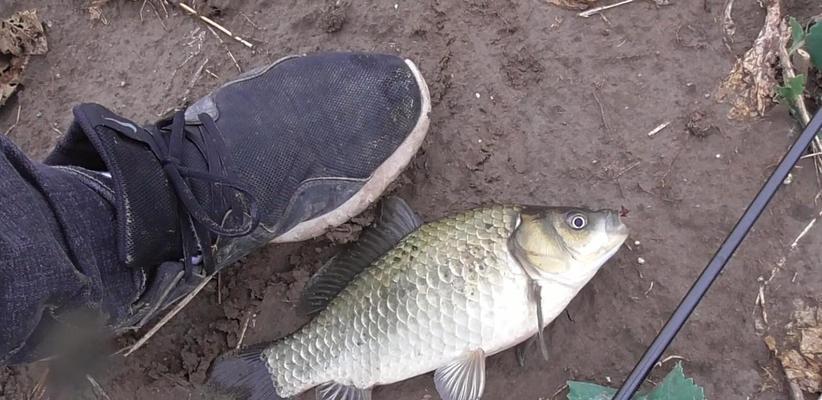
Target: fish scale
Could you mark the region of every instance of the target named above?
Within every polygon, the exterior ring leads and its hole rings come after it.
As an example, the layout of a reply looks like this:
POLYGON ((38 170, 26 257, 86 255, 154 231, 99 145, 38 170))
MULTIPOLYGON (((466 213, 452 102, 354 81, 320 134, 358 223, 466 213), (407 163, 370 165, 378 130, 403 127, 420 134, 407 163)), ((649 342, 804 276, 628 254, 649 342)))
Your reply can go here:
POLYGON ((512 330, 535 331, 533 313, 527 299, 527 276, 512 260, 508 247, 508 240, 516 226, 520 211, 518 207, 499 206, 474 210, 422 226, 353 280, 316 318, 294 334, 265 351, 276 386, 281 396, 292 396, 329 381, 360 387, 391 383, 438 368, 472 350, 481 349, 491 354, 510 344, 512 330))

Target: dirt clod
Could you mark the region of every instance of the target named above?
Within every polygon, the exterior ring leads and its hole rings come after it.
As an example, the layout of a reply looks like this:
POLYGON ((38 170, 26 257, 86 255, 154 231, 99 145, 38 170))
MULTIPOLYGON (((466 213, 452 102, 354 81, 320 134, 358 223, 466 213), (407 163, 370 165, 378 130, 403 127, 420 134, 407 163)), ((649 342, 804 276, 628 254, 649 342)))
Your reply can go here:
POLYGON ((505 62, 502 67, 502 71, 505 75, 507 83, 513 88, 520 89, 540 82, 545 69, 537 57, 525 47, 521 47, 515 51, 505 53, 505 62))
POLYGON ((326 33, 332 33, 339 32, 343 27, 346 21, 346 16, 349 5, 348 3, 341 3, 337 2, 326 7, 321 13, 318 23, 319 27, 326 33))
POLYGON ((693 111, 688 117, 686 124, 686 128, 690 135, 700 138, 703 138, 720 133, 720 129, 716 126, 712 124, 703 111, 693 111))

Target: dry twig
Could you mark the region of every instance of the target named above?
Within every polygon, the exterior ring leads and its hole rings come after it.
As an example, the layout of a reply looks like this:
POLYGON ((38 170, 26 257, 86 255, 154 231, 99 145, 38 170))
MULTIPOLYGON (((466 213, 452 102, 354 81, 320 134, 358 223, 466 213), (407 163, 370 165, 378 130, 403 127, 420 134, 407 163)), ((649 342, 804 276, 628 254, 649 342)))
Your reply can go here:
POLYGON ((620 6, 634 2, 636 0, 625 0, 612 4, 598 7, 584 11, 579 13, 578 16, 586 18, 603 11, 620 6))
POLYGON ((238 341, 235 347, 238 351, 241 347, 243 343, 249 324, 250 321, 253 315, 253 313, 249 313, 246 318, 243 325, 238 341))
POLYGON ((592 91, 592 94, 599 108, 601 119, 606 132, 609 136, 611 133, 610 127, 607 121, 604 108, 602 103, 597 93, 598 89, 597 90, 596 85, 592 91))
POLYGON ((567 384, 564 384, 552 394, 551 399, 553 399, 557 396, 564 390, 569 387, 568 386, 567 384))
POLYGON ((226 44, 222 39, 211 27, 207 27, 211 33, 215 36, 226 51, 228 55, 234 64, 238 71, 238 72, 242 73, 242 70, 239 64, 234 56, 231 52, 226 44))
POLYGON ((661 366, 665 363, 672 360, 679 360, 688 361, 685 357, 677 355, 670 355, 659 361, 655 364, 656 368, 661 366))
POLYGON ((658 133, 667 127, 672 123, 672 121, 668 121, 661 124, 652 130, 646 136, 651 137, 658 133))
POLYGON ((819 218, 822 217, 822 211, 820 211, 802 230, 791 244, 790 246, 790 250, 794 250, 798 246, 798 242, 807 234, 814 225, 819 218))

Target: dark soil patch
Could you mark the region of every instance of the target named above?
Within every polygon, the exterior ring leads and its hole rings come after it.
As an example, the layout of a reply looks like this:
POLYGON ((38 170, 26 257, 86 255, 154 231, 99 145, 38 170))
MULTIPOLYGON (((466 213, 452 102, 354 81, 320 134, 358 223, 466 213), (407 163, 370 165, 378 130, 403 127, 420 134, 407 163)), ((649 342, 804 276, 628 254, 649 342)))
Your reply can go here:
MULTIPOLYGON (((511 351, 490 359, 485 399, 547 399, 570 378, 618 386, 713 253, 798 131, 786 109, 778 105, 760 120, 742 123, 726 120, 727 105, 717 104, 709 95, 757 35, 765 14, 755 1, 735 2, 736 37, 730 52, 722 40, 722 1, 676 1, 661 8, 650 2, 636 2, 585 20, 543 1, 500 0, 359 1, 340 7, 323 0, 289 1, 249 0, 215 3, 214 19, 257 44, 254 52, 227 38, 224 46, 197 21, 171 8, 167 16, 140 1, 113 1, 103 9, 108 25, 89 21, 80 1, 0 0, 0 18, 22 8, 36 7, 47 23, 50 52, 30 60, 21 91, 0 110, 0 132, 15 123, 18 105, 22 111, 12 140, 35 157, 43 157, 71 120, 70 104, 96 101, 137 120, 150 121, 184 100, 194 99, 238 72, 226 49, 230 50, 244 71, 288 54, 325 50, 365 50, 401 54, 417 62, 431 87, 434 104, 431 129, 423 149, 396 189, 427 220, 490 201, 620 207, 630 210, 631 248, 622 250, 580 294, 547 331, 551 360, 543 363, 535 353, 524 368, 519 368, 511 351), (649 139, 646 133, 666 120, 674 123, 649 139), (191 84, 195 70, 208 58, 207 71, 191 84), (698 125, 693 125, 693 111, 701 113, 698 125)), ((822 228, 813 229, 793 252, 786 247, 819 209, 814 200, 817 187, 810 160, 804 160, 739 252, 666 354, 686 357, 685 368, 713 399, 785 399, 784 377, 761 339, 766 334, 781 336, 797 298, 812 306, 822 302, 822 228), (765 289, 769 322, 757 325, 756 293, 774 271, 765 289)), ((236 345, 246 324, 245 344, 274 339, 290 332, 303 321, 293 310, 301 288, 312 272, 358 229, 356 224, 302 245, 268 246, 222 275, 219 290, 216 281, 141 350, 95 377, 113 399, 177 400, 196 397, 210 362, 220 353, 236 345)), ((0 399, 26 399, 37 381, 41 367, 0 368, 0 399)), ((430 375, 377 389, 375 399, 415 399, 437 398, 430 375)), ((788 14, 807 17, 822 12, 819 1, 790 1, 788 14)), ((654 380, 668 370, 669 364, 654 373, 654 380)))

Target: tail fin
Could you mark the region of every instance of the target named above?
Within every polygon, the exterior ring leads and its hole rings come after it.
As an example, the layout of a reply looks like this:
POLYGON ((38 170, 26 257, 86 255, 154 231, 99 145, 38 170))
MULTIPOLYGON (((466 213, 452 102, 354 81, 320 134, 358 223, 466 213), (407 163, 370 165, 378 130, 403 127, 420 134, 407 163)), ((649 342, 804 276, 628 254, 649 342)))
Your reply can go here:
POLYGON ((288 400, 279 396, 266 360, 263 351, 269 347, 270 343, 262 344, 254 345, 242 350, 229 352, 219 357, 212 365, 208 373, 208 386, 216 393, 229 396, 233 399, 240 400, 288 400))

